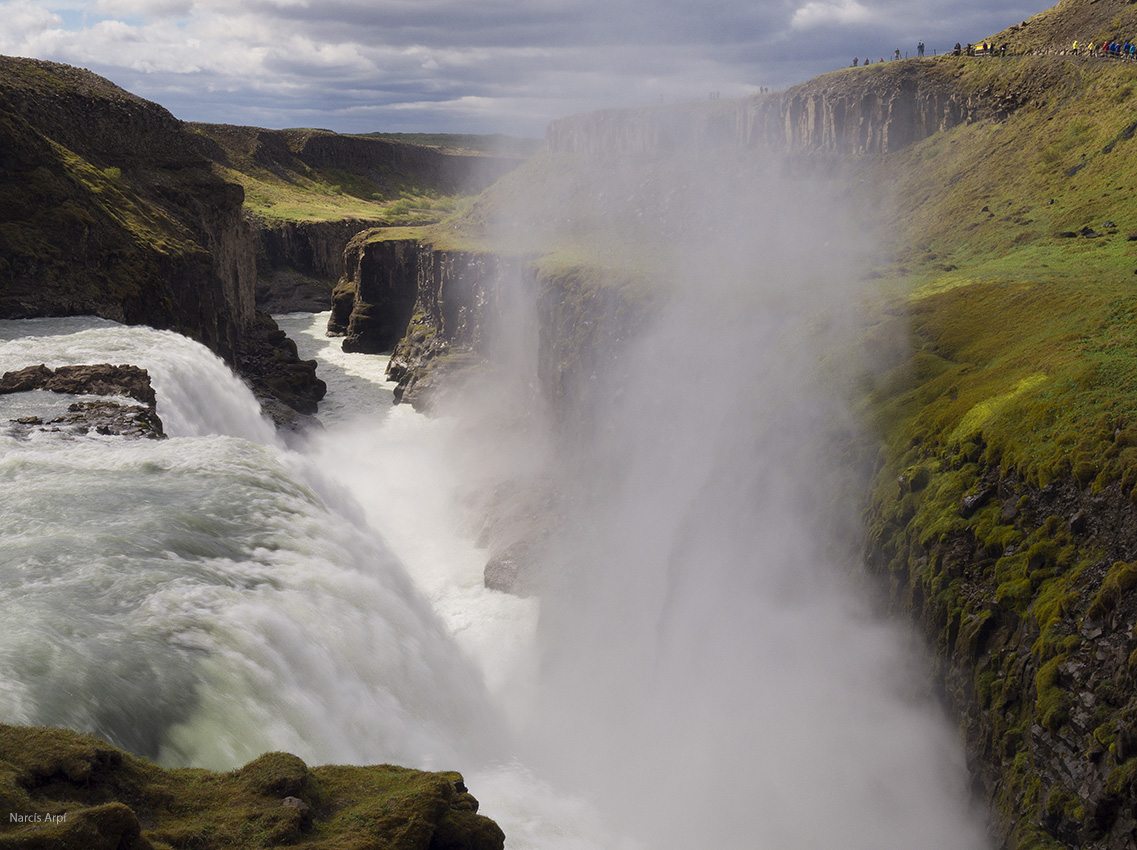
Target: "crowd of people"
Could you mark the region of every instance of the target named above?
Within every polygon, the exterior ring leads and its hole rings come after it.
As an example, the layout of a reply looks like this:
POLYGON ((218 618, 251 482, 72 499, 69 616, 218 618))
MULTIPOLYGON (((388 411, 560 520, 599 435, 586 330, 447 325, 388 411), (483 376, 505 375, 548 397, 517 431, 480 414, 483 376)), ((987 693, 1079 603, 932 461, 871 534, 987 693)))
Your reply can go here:
MULTIPOLYGON (((999 47, 991 43, 986 42, 981 44, 968 44, 964 46, 958 43, 948 55, 989 56, 999 55, 1005 57, 1008 45, 1004 44, 999 47)), ((916 51, 916 58, 924 58, 926 54, 926 45, 922 41, 917 44, 916 51)), ((855 57, 852 64, 853 67, 873 64, 873 60, 869 57, 861 61, 859 57, 855 57)), ((902 58, 900 49, 896 48, 889 59, 896 61, 902 58)), ((886 61, 883 56, 877 61, 882 62, 886 61)), ((903 58, 909 58, 906 53, 903 58)))
POLYGON ((1081 42, 1075 39, 1071 51, 1075 55, 1092 55, 1109 56, 1133 60, 1137 59, 1137 43, 1130 41, 1121 42, 1113 41, 1106 41, 1100 44, 1081 42))
MULTIPOLYGON (((1070 50, 1058 50, 1052 49, 1040 52, 1053 53, 1069 53, 1075 55, 1112 57, 1137 61, 1137 42, 1129 40, 1123 42, 1117 41, 1106 41, 1099 44, 1075 40, 1070 50)), ((989 42, 963 45, 958 43, 945 55, 964 56, 1007 56, 1008 47, 1006 43, 999 45, 989 42)), ((852 67, 874 64, 874 60, 866 57, 863 61, 858 57, 854 57, 852 67)), ((916 58, 924 58, 926 49, 922 40, 916 47, 916 58)), ((898 47, 888 59, 895 61, 902 59, 901 52, 898 47)), ((877 62, 886 62, 885 58, 881 57, 877 62)), ((909 58, 906 53, 903 58, 909 58)))

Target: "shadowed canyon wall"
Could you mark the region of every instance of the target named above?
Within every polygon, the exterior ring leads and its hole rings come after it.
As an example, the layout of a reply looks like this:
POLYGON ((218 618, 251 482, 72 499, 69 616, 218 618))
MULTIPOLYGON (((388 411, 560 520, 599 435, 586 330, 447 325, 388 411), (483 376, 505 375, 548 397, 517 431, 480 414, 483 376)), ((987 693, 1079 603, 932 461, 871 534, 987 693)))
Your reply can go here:
POLYGON ((175 330, 202 342, 237 368, 263 394, 302 412, 312 412, 324 391, 311 363, 302 362, 268 315, 256 311, 254 303, 255 255, 252 232, 243 215, 243 189, 217 177, 186 127, 163 108, 128 93, 90 72, 54 63, 0 57, 0 174, 0 317, 9 318, 90 314, 121 322, 175 330))

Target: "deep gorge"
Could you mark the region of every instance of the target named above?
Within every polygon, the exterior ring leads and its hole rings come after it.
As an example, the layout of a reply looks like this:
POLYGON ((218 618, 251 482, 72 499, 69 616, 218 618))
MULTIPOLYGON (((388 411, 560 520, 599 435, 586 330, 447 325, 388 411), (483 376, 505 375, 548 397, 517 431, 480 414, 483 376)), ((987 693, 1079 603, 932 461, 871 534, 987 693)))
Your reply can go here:
MULTIPOLYGON (((990 80, 956 82, 956 64, 906 64, 894 72, 817 80, 788 92, 734 102, 602 113, 555 122, 549 129, 547 156, 554 172, 574 157, 607 189, 635 184, 643 198, 593 205, 590 212, 619 218, 623 205, 651 204, 666 239, 703 244, 692 260, 668 270, 680 282, 713 270, 733 284, 708 283, 700 296, 663 297, 641 286, 660 271, 654 260, 603 262, 542 255, 551 248, 522 230, 514 249, 499 250, 501 222, 481 223, 484 246, 451 247, 445 233, 404 239, 389 229, 337 224, 335 238, 301 236, 302 228, 281 228, 279 255, 264 249, 268 270, 311 250, 313 276, 341 278, 330 301, 329 331, 345 334, 345 351, 393 352, 390 369, 399 399, 424 409, 459 376, 510 361, 518 345, 531 343, 526 404, 553 413, 562 450, 585 467, 624 469, 666 488, 634 443, 594 443, 610 414, 628 438, 661 410, 698 434, 704 413, 668 396, 668 376, 644 363, 680 351, 694 383, 687 391, 710 407, 730 452, 765 464, 739 420, 763 422, 763 406, 730 384, 745 363, 744 376, 808 421, 779 375, 752 368, 754 320, 770 338, 792 347, 738 283, 734 254, 761 265, 777 239, 793 232, 770 220, 743 236, 730 228, 737 210, 711 173, 725 160, 729 178, 763 160, 787 157, 796 175, 820 167, 844 205, 850 191, 837 174, 866 175, 875 161, 972 125, 998 126, 1045 95, 1045 80, 1028 68, 990 80), (532 338, 500 347, 504 329, 528 322, 532 338), (666 399, 660 403, 622 376, 636 376, 666 399)), ((938 432, 919 417, 966 367, 985 368, 945 331, 958 304, 946 295, 912 327, 894 302, 862 319, 869 340, 891 339, 872 379, 849 381, 868 397, 847 400, 871 426, 865 435, 840 418, 816 423, 826 449, 847 438, 850 466, 872 471, 869 500, 844 506, 863 511, 869 531, 861 556, 899 616, 912 622, 928 641, 938 682, 965 739, 975 795, 991 809, 995 840, 1006 847, 1061 846, 1126 847, 1135 829, 1130 675, 1133 556, 1129 421, 1117 415, 1094 426, 1097 442, 1071 447, 1070 462, 1039 475, 990 436, 938 432)), ((4 91, 5 174, 17 175, 5 193, 3 317, 83 314, 177 330, 206 344, 279 402, 311 413, 321 392, 312 361, 303 361, 267 315, 254 312, 255 248, 235 187, 214 178, 173 117, 74 70, 9 60, 12 81, 4 91), (69 135, 53 114, 34 76, 56 74, 67 92, 59 110, 87 116, 100 133, 69 135), (55 221, 26 212, 48 176, 61 199, 55 221), (114 140, 156 133, 183 153, 178 160, 114 140), (73 269, 105 268, 108 285, 86 290, 73 269), (107 220, 108 198, 132 211, 126 226, 107 220), (32 277, 51 284, 29 290, 32 277)), ((738 565, 765 539, 737 534, 758 515, 664 503, 661 511, 690 532, 690 542, 669 554, 670 584, 644 572, 636 592, 599 573, 572 589, 604 588, 618 600, 711 598, 734 610, 723 590, 758 580, 730 565, 701 585, 682 571, 699 549, 730 540, 725 560, 738 565)), ((777 499, 717 472, 722 447, 683 434, 675 445, 709 464, 708 504, 729 492, 746 494, 738 503, 778 515, 819 481, 844 497, 849 486, 824 469, 792 470, 771 463, 777 499)), ((507 500, 498 540, 489 533, 488 558, 519 551, 523 585, 526 555, 567 569, 574 559, 554 528, 527 529, 542 545, 518 535, 507 500)), ((634 561, 634 547, 588 507, 588 478, 568 513, 634 561)), ((549 203, 535 210, 581 230, 595 195, 560 205, 562 184, 550 179, 549 203)), ((681 645, 700 613, 675 600, 661 606, 656 629, 681 645)), ((627 707, 600 705, 610 734, 640 748, 627 707)), ((663 656, 660 683, 691 681, 699 664, 681 654, 663 656)), ((577 687, 590 656, 566 651, 558 686, 577 687)), ((778 637, 753 626, 738 633, 711 630, 733 649, 778 637)), ((597 667, 611 682, 626 678, 644 659, 631 655, 597 667)), ((565 776, 577 780, 606 738, 578 743, 581 759, 565 776)), ((837 245, 854 245, 842 222, 825 219, 822 231, 837 245)), ((627 504, 600 502, 634 526, 639 518, 627 504)), ((776 420, 766 436, 798 451, 776 420)), ((852 270, 866 274, 873 261, 850 254, 852 270)), ((625 634, 606 624, 593 640, 625 634)), ((586 602, 587 622, 607 622, 586 602)), ((675 715, 652 717, 672 732, 675 715)), ((634 637, 651 625, 632 617, 634 637)), ((845 281, 832 257, 825 271, 845 281)), ((795 293, 774 288, 798 310, 795 293)), ((567 613, 552 633, 574 624, 567 613)))

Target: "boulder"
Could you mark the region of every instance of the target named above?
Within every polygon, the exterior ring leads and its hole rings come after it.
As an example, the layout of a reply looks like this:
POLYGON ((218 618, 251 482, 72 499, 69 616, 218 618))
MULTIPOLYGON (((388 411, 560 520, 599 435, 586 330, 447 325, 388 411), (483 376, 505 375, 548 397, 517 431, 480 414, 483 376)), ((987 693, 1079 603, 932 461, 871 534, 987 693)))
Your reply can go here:
POLYGON ((156 411, 156 396, 146 370, 136 366, 103 364, 63 366, 53 369, 41 364, 5 373, 0 378, 0 395, 38 390, 75 395, 95 395, 125 397, 137 400, 141 404, 126 404, 110 399, 78 401, 69 405, 65 414, 46 421, 37 417, 26 417, 13 421, 13 433, 21 435, 33 430, 61 431, 76 434, 96 433, 134 438, 160 439, 165 437, 163 425, 156 411))

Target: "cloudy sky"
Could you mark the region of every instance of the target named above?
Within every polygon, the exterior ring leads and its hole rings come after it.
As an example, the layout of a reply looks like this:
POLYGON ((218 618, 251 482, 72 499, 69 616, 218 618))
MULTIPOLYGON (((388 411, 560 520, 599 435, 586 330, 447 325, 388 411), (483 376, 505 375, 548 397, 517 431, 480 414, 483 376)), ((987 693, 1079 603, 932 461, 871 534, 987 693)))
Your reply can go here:
POLYGON ((912 54, 921 39, 930 53, 980 39, 1047 8, 1054 0, 835 0, 237 0, 0 0, 0 53, 59 61, 94 70, 140 96, 159 102, 181 119, 272 127, 321 127, 343 132, 492 132, 541 137, 549 119, 598 108, 703 99, 715 91, 725 98, 791 85, 868 55, 877 60, 897 49, 912 54))

